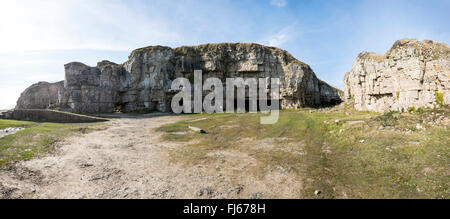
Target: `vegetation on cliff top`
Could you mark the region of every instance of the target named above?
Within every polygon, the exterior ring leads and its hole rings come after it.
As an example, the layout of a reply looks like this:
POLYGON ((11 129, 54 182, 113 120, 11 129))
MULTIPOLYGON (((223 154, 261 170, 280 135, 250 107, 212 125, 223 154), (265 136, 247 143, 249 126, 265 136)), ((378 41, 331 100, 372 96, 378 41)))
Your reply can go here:
POLYGON ((358 55, 358 58, 363 59, 369 59, 374 60, 377 62, 382 62, 387 59, 389 55, 393 53, 393 52, 402 48, 410 47, 414 47, 420 51, 422 51, 422 55, 433 60, 436 60, 442 58, 450 58, 450 46, 444 43, 436 42, 429 40, 420 41, 413 39, 403 39, 395 42, 393 46, 384 54, 378 54, 371 52, 363 52, 358 55))
POLYGON ((228 51, 231 49, 235 50, 250 49, 264 49, 272 52, 275 54, 282 55, 286 58, 285 62, 294 62, 301 65, 306 66, 310 68, 307 64, 295 58, 288 52, 279 48, 261 45, 262 44, 250 43, 214 43, 210 44, 204 44, 193 46, 184 46, 173 48, 162 46, 152 46, 140 48, 132 51, 129 57, 130 58, 136 54, 145 52, 151 50, 173 50, 176 56, 185 56, 193 52, 218 51, 228 51))

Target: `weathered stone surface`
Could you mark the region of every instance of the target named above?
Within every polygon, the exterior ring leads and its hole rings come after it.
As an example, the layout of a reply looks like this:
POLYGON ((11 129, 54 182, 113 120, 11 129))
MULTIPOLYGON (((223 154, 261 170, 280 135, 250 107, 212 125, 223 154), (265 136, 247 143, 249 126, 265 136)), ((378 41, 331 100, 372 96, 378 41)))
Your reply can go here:
MULTIPOLYGON (((76 62, 65 65, 65 77, 64 87, 59 90, 58 106, 65 111, 80 113, 88 113, 111 112, 118 110, 126 112, 145 109, 166 112, 170 111, 170 103, 174 93, 170 90, 172 81, 180 76, 192 80, 194 70, 203 70, 203 81, 210 77, 215 77, 221 79, 225 87, 226 78, 240 77, 245 78, 280 78, 281 84, 280 89, 281 107, 285 109, 305 107, 305 106, 316 107, 326 105, 332 105, 340 102, 340 91, 319 80, 309 66, 297 60, 284 50, 255 44, 239 44, 223 43, 221 44, 211 44, 189 47, 180 47, 175 49, 161 46, 154 46, 138 49, 132 52, 127 62, 121 65, 105 61, 101 62, 95 67, 90 67, 76 62)), ((206 95, 210 92, 202 92, 206 95)))
POLYGON ((65 65, 65 78, 64 87, 59 90, 59 107, 71 112, 82 113, 113 112, 120 102, 121 102, 119 93, 124 90, 122 82, 127 80, 124 75, 125 73, 123 67, 114 63, 105 61, 98 63, 97 67, 90 67, 81 63, 74 62, 65 65))
POLYGON ((60 82, 54 83, 40 82, 31 86, 24 91, 21 95, 17 102, 16 109, 45 109, 53 107, 58 103, 58 91, 64 86, 64 82, 62 81, 60 82))
POLYGON ((353 64, 352 70, 345 75, 344 82, 344 87, 345 99, 349 100, 354 99, 356 109, 383 112, 393 110, 406 110, 411 107, 419 108, 420 107, 432 107, 450 103, 450 48, 447 44, 430 41, 420 41, 407 39, 397 41, 391 49, 384 55, 380 55, 372 53, 361 53, 353 64), (439 96, 443 96, 442 100, 439 96))

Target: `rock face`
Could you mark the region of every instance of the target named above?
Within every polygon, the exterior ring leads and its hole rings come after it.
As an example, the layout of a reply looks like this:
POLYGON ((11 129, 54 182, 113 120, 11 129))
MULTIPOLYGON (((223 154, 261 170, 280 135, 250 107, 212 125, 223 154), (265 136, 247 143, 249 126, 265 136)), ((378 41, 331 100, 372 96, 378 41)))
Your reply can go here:
POLYGON ((59 90, 59 107, 66 111, 78 113, 88 113, 113 112, 117 107, 121 106, 121 96, 126 93, 127 88, 126 84, 128 80, 125 70, 122 66, 106 61, 98 63, 97 67, 90 67, 81 63, 74 62, 65 65, 65 76, 64 87, 59 90))
POLYGON ((17 102, 16 109, 45 109, 53 107, 57 105, 59 101, 58 100, 58 91, 65 86, 62 80, 61 82, 54 83, 40 82, 31 86, 24 91, 21 95, 17 102))
POLYGON ((429 108, 441 105, 448 105, 450 102, 450 48, 447 44, 430 41, 420 41, 408 39, 404 39, 396 42, 390 50, 384 55, 380 55, 372 53, 361 53, 354 63, 351 71, 346 74, 344 80, 344 94, 346 100, 354 99, 356 109, 361 111, 365 110, 381 112, 390 111, 398 111, 407 110, 412 107, 418 108, 423 107, 429 108))
MULTIPOLYGON (((65 78, 64 85, 54 95, 58 96, 58 107, 66 111, 81 113, 91 113, 120 111, 127 112, 146 109, 167 112, 171 111, 171 99, 174 94, 170 89, 172 81, 179 77, 185 77, 192 81, 194 70, 203 70, 203 81, 210 77, 215 77, 221 79, 224 85, 226 78, 242 77, 247 78, 280 78, 281 83, 280 88, 281 107, 285 109, 305 107, 306 106, 315 107, 331 105, 341 102, 340 91, 319 80, 309 66, 297 60, 287 52, 276 48, 253 44, 239 44, 224 43, 220 44, 209 44, 191 47, 181 47, 173 49, 168 47, 155 46, 138 49, 132 52, 127 62, 121 65, 106 61, 102 61, 95 67, 90 67, 80 63, 70 63, 65 65, 65 78)), ((26 101, 29 97, 25 96, 20 98, 26 101)), ((45 103, 35 107, 44 108, 45 103)), ((28 105, 19 105, 23 108, 29 108, 28 105)), ((204 95, 210 93, 205 91, 204 95)))

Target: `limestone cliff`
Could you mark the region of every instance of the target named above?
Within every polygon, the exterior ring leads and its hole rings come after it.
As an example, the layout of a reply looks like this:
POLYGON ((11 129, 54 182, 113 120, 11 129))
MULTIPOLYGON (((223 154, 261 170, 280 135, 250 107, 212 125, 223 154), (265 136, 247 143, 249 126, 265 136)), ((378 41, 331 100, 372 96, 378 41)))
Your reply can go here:
POLYGON ((16 109, 45 109, 53 107, 58 103, 58 92, 64 85, 63 81, 55 83, 40 82, 31 86, 24 91, 21 95, 17 102, 16 109))
POLYGON ((410 39, 398 40, 389 51, 385 55, 380 55, 366 52, 359 55, 353 65, 351 71, 346 74, 344 80, 344 86, 345 100, 354 99, 356 109, 383 112, 393 110, 407 110, 412 107, 433 107, 450 103, 450 48, 447 44, 430 41, 419 41, 410 39))
POLYGON ((318 79, 310 67, 306 64, 299 61, 287 52, 278 48, 268 47, 256 44, 223 43, 186 47, 172 48, 160 46, 154 46, 138 49, 132 52, 125 64, 120 65, 107 61, 100 62, 96 67, 90 67, 83 64, 74 62, 65 65, 65 76, 64 87, 59 90, 58 106, 64 110, 79 113, 112 112, 116 110, 127 112, 144 109, 161 111, 165 112, 170 111, 170 102, 174 94, 170 89, 172 81, 176 78, 181 77, 192 79, 194 70, 203 70, 203 81, 210 77, 220 78, 225 83, 225 79, 233 77, 254 78, 280 78, 281 83, 280 88, 281 107, 285 109, 309 106, 314 107, 336 104, 341 101, 339 91, 318 79))

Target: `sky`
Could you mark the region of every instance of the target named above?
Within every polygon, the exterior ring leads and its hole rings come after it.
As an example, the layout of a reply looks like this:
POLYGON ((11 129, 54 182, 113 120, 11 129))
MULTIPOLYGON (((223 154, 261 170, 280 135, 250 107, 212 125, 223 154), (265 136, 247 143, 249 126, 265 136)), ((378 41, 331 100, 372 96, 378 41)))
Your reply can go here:
POLYGON ((285 49, 298 59, 310 65, 319 78, 338 88, 342 88, 344 74, 350 70, 353 62, 359 53, 365 51, 384 53, 392 46, 395 41, 404 38, 427 39, 450 44, 450 1, 446 0, 286 0, 62 0, 0 0, 0 109, 13 108, 21 92, 32 84, 41 81, 56 82, 64 79, 64 64, 74 61, 78 61, 93 66, 99 61, 108 60, 118 63, 124 63, 133 49, 152 45, 177 46, 225 42, 253 42, 285 49))

